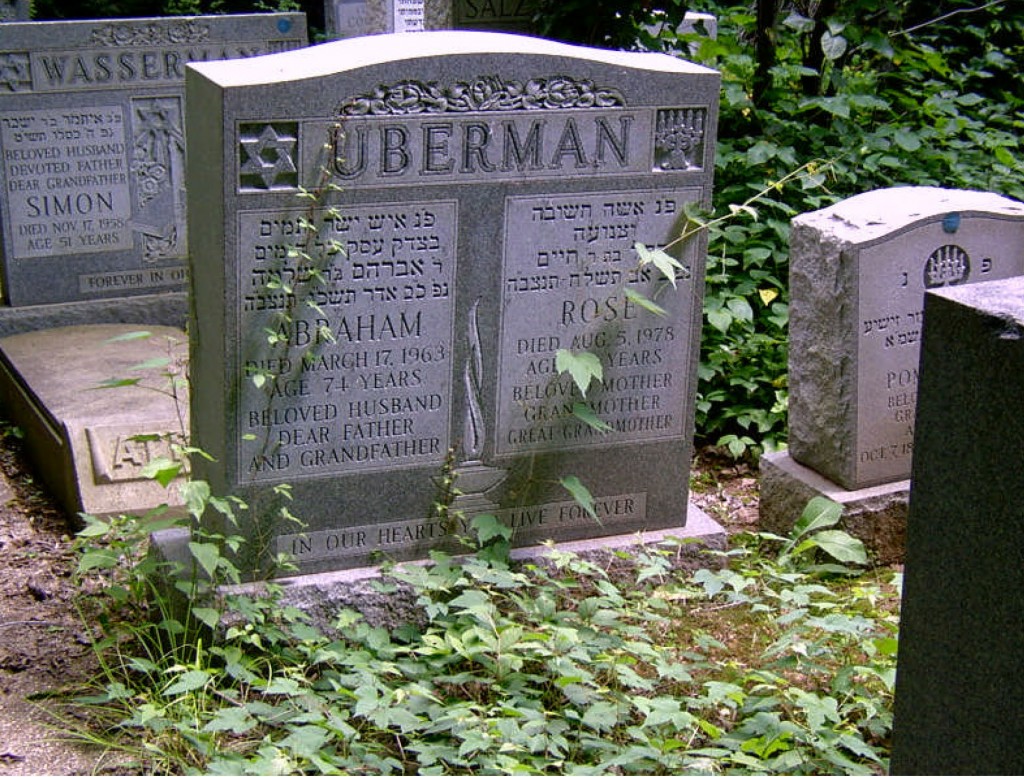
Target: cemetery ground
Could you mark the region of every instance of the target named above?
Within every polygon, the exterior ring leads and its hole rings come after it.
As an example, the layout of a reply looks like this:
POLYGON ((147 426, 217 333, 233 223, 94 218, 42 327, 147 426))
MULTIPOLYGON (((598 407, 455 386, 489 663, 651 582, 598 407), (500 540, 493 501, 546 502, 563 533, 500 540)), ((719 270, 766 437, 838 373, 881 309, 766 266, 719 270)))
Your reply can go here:
MULTIPOLYGON (((751 468, 704 448, 697 457, 691 479, 693 500, 728 529, 733 549, 756 549, 747 561, 734 561, 729 569, 700 574, 688 581, 655 565, 643 573, 634 593, 621 583, 623 616, 639 614, 651 646, 678 653, 693 681, 651 684, 649 665, 624 652, 616 681, 600 680, 580 722, 593 735, 629 740, 626 728, 594 713, 627 715, 621 705, 635 692, 654 701, 631 711, 635 720, 646 720, 633 735, 648 726, 647 755, 634 755, 650 774, 674 768, 791 773, 884 773, 887 761, 898 595, 892 583, 898 568, 877 568, 848 578, 816 575, 805 566, 768 563, 749 538, 757 519, 757 480, 751 468), (638 611, 632 593, 662 601, 664 618, 638 611)), ((173 762, 154 737, 152 754, 142 756, 73 741, 72 730, 86 731, 86 709, 64 704, 74 694, 94 693, 99 664, 89 642, 100 630, 84 622, 76 606, 91 582, 74 577, 76 563, 66 517, 36 484, 23 459, 19 439, 5 426, 0 441, 0 665, 0 774, 181 773, 190 758, 180 752, 173 762)), ((542 758, 524 763, 542 773, 567 773, 572 769, 541 749, 542 758)), ((463 764, 450 766, 455 773, 471 766, 489 774, 487 761, 476 763, 463 739, 463 764)), ((634 773, 623 745, 619 766, 605 766, 606 773, 634 773)), ((595 648, 595 675, 607 657, 595 648)), ((406 773, 417 773, 416 761, 404 764, 406 773)), ((291 769, 317 767, 291 760, 291 769)), ((365 773, 376 773, 368 759, 365 773)))

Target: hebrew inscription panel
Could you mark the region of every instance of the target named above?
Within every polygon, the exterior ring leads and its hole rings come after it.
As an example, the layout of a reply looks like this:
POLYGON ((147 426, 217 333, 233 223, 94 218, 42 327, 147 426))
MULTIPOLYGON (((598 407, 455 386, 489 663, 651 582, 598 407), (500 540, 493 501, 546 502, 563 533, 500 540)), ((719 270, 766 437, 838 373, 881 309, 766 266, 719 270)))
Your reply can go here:
POLYGON ((678 438, 684 434, 683 405, 690 359, 687 309, 692 260, 682 257, 675 291, 653 266, 638 267, 634 245, 637 241, 649 246, 665 246, 677 236, 684 203, 699 196, 696 191, 623 190, 569 195, 507 198, 505 212, 505 246, 503 267, 501 352, 496 447, 500 455, 678 438), (584 394, 567 374, 558 375, 556 353, 560 350, 596 352, 602 362, 602 378, 584 394), (672 313, 662 319, 644 309, 634 295, 652 298, 672 313), (580 412, 598 417, 611 427, 602 432, 581 418, 580 412))
POLYGON ((457 208, 452 201, 346 206, 343 213, 317 211, 311 220, 304 211, 239 213, 241 332, 264 332, 238 374, 243 442, 238 470, 243 481, 261 481, 440 464, 449 448, 457 208))

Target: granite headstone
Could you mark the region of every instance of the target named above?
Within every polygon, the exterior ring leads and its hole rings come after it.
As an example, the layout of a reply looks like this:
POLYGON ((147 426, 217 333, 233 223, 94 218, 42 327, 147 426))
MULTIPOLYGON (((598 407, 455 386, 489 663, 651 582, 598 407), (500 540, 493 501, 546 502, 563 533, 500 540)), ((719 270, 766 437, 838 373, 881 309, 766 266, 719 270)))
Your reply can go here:
POLYGON ((898 560, 902 547, 912 455, 923 296, 928 289, 999 279, 1024 273, 1024 204, 991 193, 924 187, 898 187, 865 193, 793 220, 790 243, 789 450, 762 457, 761 519, 766 528, 781 532, 799 516, 803 503, 820 494, 847 505, 847 520, 857 522, 857 533, 887 560, 898 560))
POLYGON ((416 559, 445 544, 454 525, 446 515, 494 512, 515 529, 517 546, 685 525, 705 247, 700 237, 668 248, 679 261, 675 291, 650 265, 638 267, 634 243, 665 247, 681 233, 686 205, 709 203, 719 84, 717 73, 669 56, 600 51, 498 33, 427 32, 395 39, 359 38, 240 63, 190 65, 187 99, 207 109, 189 113, 189 201, 192 302, 193 436, 215 461, 195 465, 216 491, 239 493, 252 505, 248 534, 269 539, 259 553, 289 552, 304 573, 358 566, 386 557, 416 559), (586 393, 556 367, 560 351, 596 352, 604 374, 586 393), (273 517, 275 485, 290 484, 305 531, 277 523, 273 517), (559 481, 575 476, 596 498, 591 517, 559 481), (664 317, 645 310, 642 295, 655 297, 664 317))
POLYGON ((186 233, 184 181, 184 67, 190 61, 254 56, 306 45, 305 17, 301 14, 253 14, 247 15, 13 23, 0 25, 0 60, 3 76, 0 86, 0 254, 4 301, 13 306, 103 299, 181 290, 186 287, 186 233))
POLYGON ((1017 278, 928 293, 925 303, 909 517, 895 701, 891 774, 1019 774, 1024 772, 1024 753, 1016 746, 1024 737, 1024 706, 1012 683, 1024 662, 1024 505, 1024 411, 1024 279, 1017 278))
POLYGON ((28 21, 30 17, 30 4, 29 0, 0 0, 0 22, 24 21, 28 21))
POLYGON ((418 32, 429 30, 442 30, 451 28, 452 10, 452 0, 327 0, 325 11, 328 32, 331 37, 339 39, 387 33, 418 32))
POLYGON ((484 30, 505 32, 526 33, 533 31, 533 18, 538 6, 537 0, 453 0, 453 21, 456 29, 484 30))

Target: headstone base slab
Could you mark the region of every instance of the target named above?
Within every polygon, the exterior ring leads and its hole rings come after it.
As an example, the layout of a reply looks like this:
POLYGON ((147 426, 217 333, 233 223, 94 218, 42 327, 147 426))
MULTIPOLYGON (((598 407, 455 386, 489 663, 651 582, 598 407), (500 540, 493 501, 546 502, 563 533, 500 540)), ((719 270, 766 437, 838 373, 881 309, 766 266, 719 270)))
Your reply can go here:
POLYGON ((811 499, 820 496, 833 500, 844 507, 840 527, 866 544, 875 564, 884 565, 904 562, 905 543, 910 481, 906 480, 855 490, 848 490, 795 461, 786 451, 762 455, 760 468, 759 528, 784 536, 789 533, 811 499))
POLYGON ((188 390, 182 390, 180 415, 173 400, 161 391, 167 388, 162 366, 140 371, 131 368, 172 351, 180 359, 179 368, 185 370, 187 336, 181 329, 148 325, 102 324, 33 331, 0 339, 0 407, 4 416, 23 431, 26 451, 40 481, 71 517, 82 511, 100 516, 124 513, 139 514, 165 503, 174 508, 183 504, 174 484, 166 489, 140 471, 154 457, 171 455, 169 433, 179 441, 188 436, 188 390), (104 380, 141 378, 141 385, 99 388, 104 380), (151 338, 112 342, 113 338, 144 330, 151 333, 151 338), (140 435, 162 435, 162 439, 141 440, 140 435))
POLYGON ((38 330, 86 324, 117 324, 160 325, 183 329, 188 316, 187 292, 170 293, 92 301, 23 306, 0 306, 0 338, 38 330))
MULTIPOLYGON (((390 593, 382 593, 377 585, 381 577, 380 566, 370 566, 350 569, 274 579, 274 583, 283 589, 283 604, 296 607, 309 614, 319 628, 328 629, 339 611, 354 608, 373 626, 390 628, 421 620, 423 616, 417 607, 415 594, 408 587, 399 585, 390 593)), ((621 551, 654 546, 671 547, 673 568, 696 570, 720 565, 722 558, 704 552, 726 550, 727 536, 725 529, 691 501, 688 505, 685 527, 558 543, 554 547, 559 551, 572 553, 611 569, 612 574, 625 563, 617 554, 621 551), (675 544, 680 539, 686 544, 675 544)), ((190 537, 187 529, 169 529, 151 535, 151 552, 161 561, 187 563, 189 558, 187 546, 190 537)), ((542 563, 550 549, 545 544, 512 549, 511 556, 515 563, 542 563)), ((259 592, 264 584, 255 582, 227 588, 232 593, 259 592)), ((411 561, 404 564, 425 564, 429 561, 411 561)))

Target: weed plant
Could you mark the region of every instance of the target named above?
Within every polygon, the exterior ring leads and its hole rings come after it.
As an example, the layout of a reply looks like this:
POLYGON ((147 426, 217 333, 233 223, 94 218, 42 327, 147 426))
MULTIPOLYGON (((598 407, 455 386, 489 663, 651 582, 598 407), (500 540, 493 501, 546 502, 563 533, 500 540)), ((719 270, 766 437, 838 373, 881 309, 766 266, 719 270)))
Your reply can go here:
MULTIPOLYGON (((84 613, 96 634, 94 647, 103 669, 93 685, 67 701, 78 737, 124 752, 138 773, 289 774, 656 774, 703 773, 866 774, 886 772, 895 665, 897 581, 861 568, 866 559, 860 543, 832 527, 839 519, 839 506, 821 499, 811 504, 788 539, 765 534, 744 535, 735 549, 709 557, 707 568, 691 573, 673 566, 674 545, 628 553, 605 565, 550 547, 544 562, 510 564, 510 530, 491 516, 474 519, 473 551, 458 559, 437 552, 429 565, 395 566, 378 583, 383 592, 401 586, 413 592, 423 617, 391 630, 371 625, 351 609, 338 612, 330 630, 317 630, 299 610, 282 606, 272 586, 256 594, 216 592, 214 582, 237 580, 237 573, 212 539, 198 535, 191 544, 192 570, 178 568, 178 589, 192 605, 183 608, 169 590, 153 587, 155 559, 137 555, 154 518, 91 519, 79 539, 84 613)), ((198 485, 191 505, 194 516, 208 494, 198 485)))

